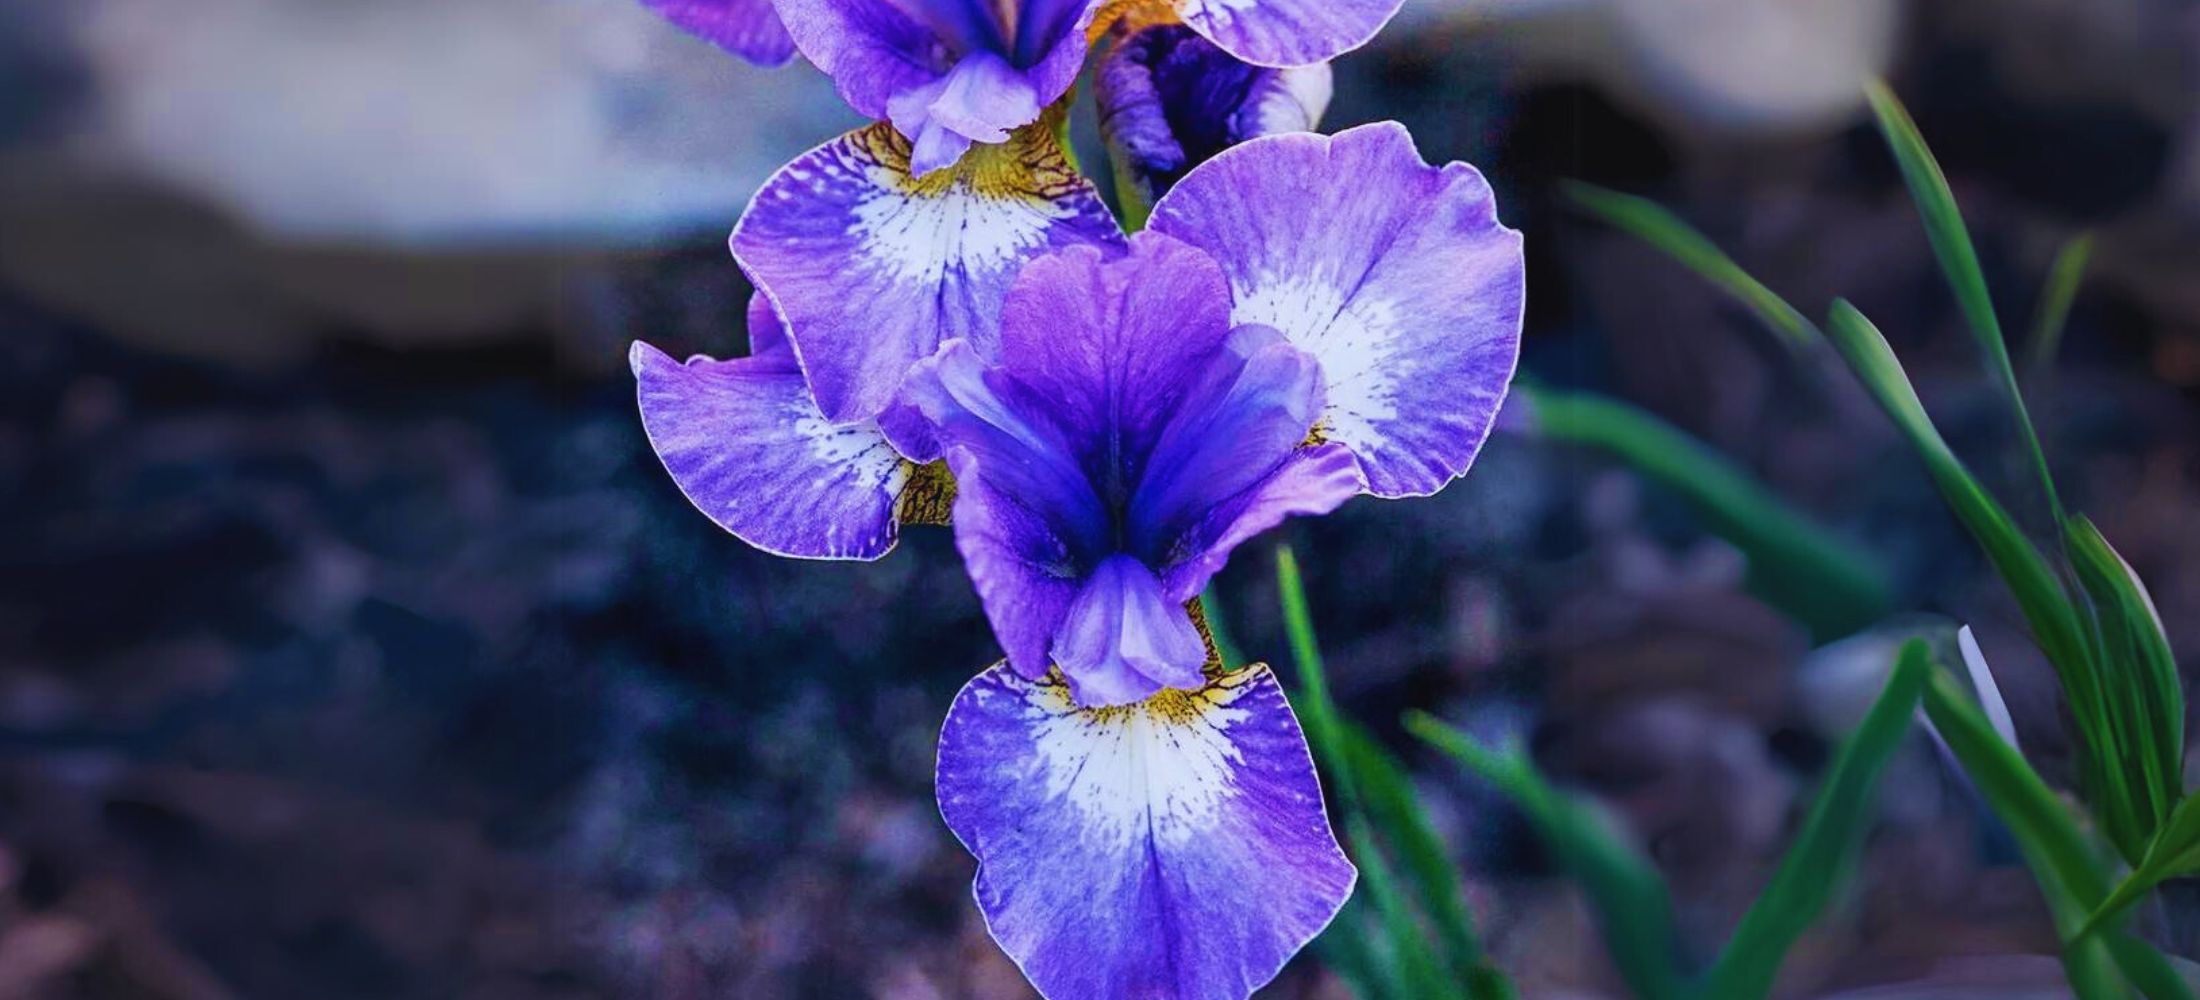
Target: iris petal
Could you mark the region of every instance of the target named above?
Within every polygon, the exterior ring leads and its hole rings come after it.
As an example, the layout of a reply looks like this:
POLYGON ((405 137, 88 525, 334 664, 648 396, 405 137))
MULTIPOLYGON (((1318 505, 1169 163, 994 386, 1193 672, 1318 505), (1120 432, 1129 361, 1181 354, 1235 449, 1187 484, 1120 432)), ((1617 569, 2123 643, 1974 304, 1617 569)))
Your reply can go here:
POLYGON ((1149 228, 1199 246, 1219 261, 1231 284, 1233 322, 1272 325, 1321 364, 1327 398, 1320 422, 1324 438, 1350 446, 1366 472, 1370 492, 1390 497, 1431 494, 1468 468, 1490 429, 1517 362, 1524 296, 1524 265, 1519 234, 1499 224, 1488 182, 1466 163, 1431 166, 1421 159, 1404 127, 1387 122, 1350 129, 1331 137, 1303 134, 1271 136, 1240 144, 1191 171, 1155 206, 1149 228))
POLYGON ((730 361, 696 357, 683 364, 653 347, 637 342, 631 353, 642 420, 652 446, 682 492, 713 521, 750 544, 775 554, 805 558, 870 560, 892 550, 898 535, 897 506, 917 469, 891 446, 875 424, 844 425, 828 422, 818 410, 790 356, 775 352, 730 361))
POLYGON ((1366 43, 1396 14, 1404 0, 1173 0, 1178 13, 1189 26, 1241 60, 1263 66, 1303 66, 1332 59, 1366 43))
POLYGON ((991 933, 1041 993, 1053 1000, 1167 997, 1173 1000, 1241 1000, 1274 977, 1286 960, 1326 925, 1349 895, 1356 876, 1330 831, 1304 737, 1272 673, 1257 664, 1194 691, 1168 691, 1138 705, 1080 710, 1059 683, 1029 681, 998 666, 978 676, 958 696, 943 728, 936 785, 946 824, 980 861, 975 893, 991 933))
POLYGON ((766 66, 779 66, 791 60, 796 47, 770 0, 642 0, 644 5, 678 26, 755 64, 766 66))
POLYGON ((794 345, 824 414, 847 422, 877 416, 891 403, 909 366, 951 338, 966 337, 983 346, 995 341, 1004 295, 1026 262, 1052 249, 1083 244, 1119 246, 1123 238, 1094 189, 1068 165, 1047 121, 1020 130, 1004 145, 978 147, 952 168, 914 179, 910 173, 910 145, 888 123, 857 130, 801 156, 768 180, 736 227, 730 242, 734 255, 786 317, 794 345))

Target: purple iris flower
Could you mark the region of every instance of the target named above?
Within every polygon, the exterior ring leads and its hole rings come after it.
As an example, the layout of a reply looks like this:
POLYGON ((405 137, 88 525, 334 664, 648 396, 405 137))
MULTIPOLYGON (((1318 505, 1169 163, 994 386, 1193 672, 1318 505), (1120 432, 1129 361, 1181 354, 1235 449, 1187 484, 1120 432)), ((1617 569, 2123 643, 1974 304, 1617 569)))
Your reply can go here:
POLYGON ((796 554, 871 559, 890 546, 915 497, 943 498, 937 455, 953 473, 953 530, 1006 658, 960 692, 942 729, 937 788, 943 818, 981 863, 974 891, 991 933, 1051 1000, 1145 997, 1243 1000, 1328 923, 1356 877, 1329 830, 1305 740, 1273 676, 1262 666, 1220 673, 1185 607, 1241 543, 1290 516, 1325 513, 1359 492, 1398 497, 1431 493, 1468 468, 1493 423, 1518 357, 1523 281, 1519 235, 1498 223, 1490 186, 1466 164, 1428 165, 1400 126, 1385 122, 1332 135, 1290 134, 1243 141, 1190 170, 1155 205, 1148 230, 1129 240, 1092 222, 1097 203, 1041 128, 1023 146, 983 147, 949 174, 915 179, 895 168, 908 143, 881 125, 823 147, 773 179, 736 232, 732 246, 760 284, 750 359, 679 363, 643 345, 634 350, 645 425, 669 471, 701 509, 754 545, 796 554), (859 400, 846 420, 833 416, 828 384, 859 400))
POLYGON ((1332 93, 1332 74, 1327 63, 1281 69, 1254 65, 1236 58, 1182 24, 1161 24, 1142 29, 1118 41, 1101 61, 1096 77, 1100 128, 1117 173, 1118 187, 1148 206, 1194 166, 1238 142, 1264 135, 1315 129, 1332 93))
POLYGON ((944 818, 982 863, 975 891, 991 931, 1044 995, 1060 1000, 1127 996, 1243 1000, 1326 923, 1348 895, 1354 874, 1329 832, 1302 734, 1266 669, 1208 677, 1204 644, 1186 608, 1237 545, 1289 516, 1325 513, 1361 491, 1359 467, 1344 446, 1306 443, 1323 399, 1317 363, 1267 327, 1231 324, 1225 276, 1209 256, 1174 238, 1144 232, 1118 257, 1076 247, 1031 263, 1008 295, 993 356, 957 340, 911 377, 911 394, 935 426, 957 480, 956 540, 1009 658, 960 694, 943 731, 937 788, 944 818))
POLYGON ((771 0, 642 0, 644 5, 678 26, 756 65, 779 66, 791 60, 795 46, 771 0))
POLYGON ((1118 257, 1095 247, 1065 250, 1029 263, 1006 298, 995 340, 951 343, 911 375, 907 395, 932 423, 959 487, 953 519, 958 545, 1008 659, 965 686, 942 729, 937 787, 943 818, 981 863, 974 891, 991 933, 1045 996, 1058 1000, 1129 996, 1243 1000, 1332 918, 1355 878, 1327 825, 1302 733, 1267 668, 1217 672, 1184 608, 1241 542, 1291 516, 1323 513, 1361 490, 1394 497, 1434 491, 1467 467, 1492 424, 1517 358, 1522 282, 1519 235, 1497 224, 1490 189, 1470 166, 1425 164, 1402 129, 1387 123, 1327 137, 1300 134, 1250 140, 1193 169, 1156 205, 1152 224, 1118 257))

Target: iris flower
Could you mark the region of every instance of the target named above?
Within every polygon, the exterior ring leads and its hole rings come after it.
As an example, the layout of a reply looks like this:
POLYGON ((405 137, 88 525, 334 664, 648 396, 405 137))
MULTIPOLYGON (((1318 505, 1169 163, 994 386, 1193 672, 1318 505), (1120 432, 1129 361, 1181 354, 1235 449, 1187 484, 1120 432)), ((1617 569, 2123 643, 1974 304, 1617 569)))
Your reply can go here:
POLYGON ((1007 297, 996 338, 950 342, 910 378, 907 393, 932 425, 959 487, 953 520, 958 546, 1007 656, 958 695, 942 732, 936 791, 946 823, 981 862, 975 892, 991 933, 1042 993, 1056 1000, 1120 997, 1240 1000, 1272 977, 1343 905, 1355 877, 1328 828, 1302 732, 1265 666, 1223 674, 1206 651, 1188 606, 1237 545, 1291 516, 1323 514, 1361 491, 1397 497, 1432 492, 1466 469, 1490 428, 1516 362, 1523 287, 1518 235, 1498 225, 1489 188, 1470 166, 1424 164, 1402 128, 1386 123, 1324 137, 1303 134, 1253 139, 1187 173, 1120 257, 1093 246, 1062 251, 1028 264, 1007 297))
POLYGON ((1191 169, 1155 204, 1148 230, 1132 238, 1096 226, 1097 201, 1063 168, 1044 197, 988 188, 1022 161, 972 156, 946 181, 892 175, 862 157, 898 155, 900 136, 876 127, 773 180, 734 234, 733 247, 762 289, 751 318, 761 331, 750 359, 678 363, 643 345, 634 354, 645 424, 668 469, 696 504, 752 544, 796 554, 875 558, 915 507, 938 507, 951 468, 955 539, 1007 657, 958 694, 942 731, 937 787, 943 818, 981 863, 975 892, 990 931, 1036 986, 1054 1000, 1131 996, 1242 1000, 1323 927, 1348 895, 1355 875, 1330 834, 1304 739, 1273 676, 1260 665, 1225 674, 1208 652, 1188 606, 1237 546, 1287 517, 1323 514, 1361 491, 1389 498, 1430 494, 1467 469, 1491 427, 1516 362, 1523 289, 1519 235, 1497 223, 1491 189, 1467 164, 1427 165, 1402 127, 1384 122, 1327 137, 1302 133, 1251 139, 1191 169))

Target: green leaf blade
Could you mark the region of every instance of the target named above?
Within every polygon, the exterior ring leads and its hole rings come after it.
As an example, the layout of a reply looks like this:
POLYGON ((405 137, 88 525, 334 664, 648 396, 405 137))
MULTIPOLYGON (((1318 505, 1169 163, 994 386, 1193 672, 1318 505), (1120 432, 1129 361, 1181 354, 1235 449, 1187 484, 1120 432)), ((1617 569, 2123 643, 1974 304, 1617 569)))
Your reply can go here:
POLYGON ((1688 435, 1639 408, 1592 393, 1521 387, 1531 404, 1538 434, 1615 454, 1644 477, 1684 498, 1704 519, 1708 528, 1740 550, 1748 560, 1751 589, 1810 628, 1815 641, 1822 643, 1851 634, 1883 618, 1892 608, 1891 586, 1882 568, 1788 505, 1734 463, 1688 435))
POLYGON ((1647 1000, 1681 1000, 1685 995, 1675 961, 1676 940, 1670 900, 1662 879, 1641 855, 1612 835, 1601 815, 1552 787, 1519 752, 1491 750, 1431 716, 1416 712, 1405 717, 1408 730, 1485 780, 1517 806, 1562 865, 1583 887, 1597 913, 1603 939, 1615 966, 1636 995, 1647 1000))
POLYGON ((2093 237, 2090 233, 2083 233, 2062 244, 2050 266, 2049 275, 2036 311, 2029 338, 2025 369, 2033 375, 2043 374, 2051 368, 2059 351, 2068 320, 2092 253, 2093 237))
POLYGON ((1870 808, 1879 776, 1909 731, 1930 674, 1930 656, 1923 642, 1914 639, 1904 646, 1881 694, 1854 733, 1843 744, 1801 830, 1770 883, 1751 906, 1707 977, 1704 1000, 1760 1000, 1770 993, 1784 956, 1832 900, 1840 881, 1829 874, 1850 868, 1873 818, 1870 808))
POLYGON ((1868 97, 1882 132, 1924 222, 1928 239, 1972 332, 1988 356, 1989 370, 1999 380, 2055 522, 2064 520, 2063 509, 2039 439, 2017 381, 2005 339, 1974 246, 1950 186, 1917 127, 1893 92, 1882 82, 1874 80, 1867 85, 1868 97))
POLYGON ((1781 336, 1790 351, 1806 351, 1823 339, 1813 322, 1783 298, 1748 273, 1704 235, 1655 202, 1581 182, 1569 181, 1562 188, 1573 202, 1595 216, 1653 246, 1735 298, 1781 336))

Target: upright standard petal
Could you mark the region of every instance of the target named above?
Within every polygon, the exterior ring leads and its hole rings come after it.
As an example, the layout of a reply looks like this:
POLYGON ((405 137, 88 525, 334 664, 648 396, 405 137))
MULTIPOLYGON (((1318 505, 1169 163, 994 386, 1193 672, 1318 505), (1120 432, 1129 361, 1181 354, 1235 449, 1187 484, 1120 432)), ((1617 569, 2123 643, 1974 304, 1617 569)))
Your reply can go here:
POLYGON ((986 366, 967 342, 955 342, 912 370, 907 397, 936 430, 958 483, 954 514, 957 544, 969 575, 1012 667, 1035 679, 1049 672, 1053 640, 1079 593, 1081 576, 1103 555, 1109 521, 1106 509, 1080 467, 1044 399, 986 366))
POLYGON ((1359 491, 1356 465, 1303 447, 1320 407, 1320 375, 1312 359, 1269 329, 1228 327, 1228 287, 1214 262, 1187 243, 1144 232, 1116 259, 1084 246, 1033 261, 1005 300, 999 346, 986 363, 968 343, 955 343, 915 369, 908 394, 930 418, 958 484, 955 536, 979 595, 1014 668, 1035 679, 1058 665, 1082 705, 1118 705, 1195 682, 1201 657, 1184 603, 1245 537, 1289 514, 1326 512, 1359 491))
POLYGON ((758 299, 750 308, 751 357, 729 360, 695 357, 683 364, 639 341, 630 353, 645 434, 682 493, 717 524, 749 543, 773 554, 805 558, 869 560, 892 550, 902 520, 940 520, 942 480, 938 473, 904 459, 874 424, 835 425, 820 414, 770 312, 758 299))
POLYGON ((1421 159, 1404 127, 1389 121, 1347 130, 1332 137, 1303 134, 1271 136, 1242 143, 1189 172, 1155 207, 1149 228, 1203 248, 1221 264, 1231 285, 1233 322, 1271 325, 1320 362, 1327 388, 1319 434, 1351 448, 1366 473, 1370 493, 1390 497, 1428 495, 1468 469, 1491 427, 1516 366, 1524 301, 1524 269, 1520 235, 1497 222, 1493 194, 1480 173, 1462 162, 1434 168, 1421 159))
POLYGON ((1178 13, 1188 25, 1236 57, 1252 64, 1268 66, 1303 66, 1332 59, 1366 43, 1396 14, 1404 0, 1174 0, 1178 13))
POLYGON ((1026 262, 1053 249, 1077 245, 1121 246, 1122 236, 1097 193, 1066 161, 1048 118, 1018 131, 1004 145, 979 147, 952 168, 918 178, 909 175, 910 145, 886 122, 858 130, 805 154, 767 180, 729 240, 735 256, 787 319, 792 341, 823 413, 839 422, 876 417, 890 405, 910 365, 958 336, 988 347, 994 342, 1004 295, 1026 262))
POLYGON ((1049 1000, 1244 1000, 1329 922, 1350 894, 1356 875, 1331 834, 1304 737, 1273 675, 1258 665, 1214 679, 1197 691, 1169 690, 1136 705, 1080 710, 1062 684, 1027 679, 997 666, 974 679, 958 696, 942 730, 937 785, 940 809, 951 830, 980 862, 974 893, 990 932, 1049 1000))
POLYGON ((1145 458, 1229 339, 1229 291, 1220 268, 1207 255, 1179 241, 1151 234, 1134 236, 1128 255, 1113 256, 1094 248, 1077 248, 1036 260, 1023 271, 1002 305, 998 357, 1004 370, 1050 408, 1102 498, 1113 504, 1125 503, 1145 472, 1145 458))
POLYGON ((1180 23, 1146 27, 1120 40, 1104 57, 1095 78, 1100 128, 1121 188, 1126 182, 1149 204, 1191 168, 1234 144, 1266 134, 1311 130, 1318 124, 1332 93, 1331 71, 1326 63, 1283 69, 1255 66, 1235 58, 1180 23))
POLYGON ((750 62, 764 66, 780 66, 792 59, 795 49, 794 43, 770 0, 641 0, 644 5, 678 26, 750 62))

